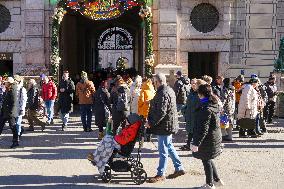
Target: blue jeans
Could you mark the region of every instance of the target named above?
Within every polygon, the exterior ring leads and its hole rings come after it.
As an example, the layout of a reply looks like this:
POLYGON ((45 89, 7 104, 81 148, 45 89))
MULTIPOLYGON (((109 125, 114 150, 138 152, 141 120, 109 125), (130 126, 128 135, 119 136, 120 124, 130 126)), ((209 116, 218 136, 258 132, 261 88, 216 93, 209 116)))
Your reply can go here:
POLYGON ((90 104, 81 104, 80 107, 81 120, 83 125, 84 130, 89 129, 91 129, 92 117, 92 105, 90 104))
POLYGON ((16 127, 18 135, 22 134, 21 133, 21 129, 22 117, 24 116, 18 116, 16 119, 16 127))
POLYGON ((45 102, 45 107, 47 114, 47 118, 48 118, 47 122, 50 124, 52 122, 54 114, 54 100, 48 100, 46 101, 45 102))
POLYGON ((69 113, 61 113, 60 111, 60 116, 64 126, 67 126, 69 119, 69 113))
POLYGON ((168 155, 171 158, 175 168, 175 171, 179 171, 183 170, 183 167, 179 157, 172 143, 172 135, 166 136, 168 135, 159 135, 157 136, 158 140, 158 149, 160 158, 159 161, 159 166, 157 170, 157 175, 162 176, 164 176, 166 171, 168 159, 168 155))

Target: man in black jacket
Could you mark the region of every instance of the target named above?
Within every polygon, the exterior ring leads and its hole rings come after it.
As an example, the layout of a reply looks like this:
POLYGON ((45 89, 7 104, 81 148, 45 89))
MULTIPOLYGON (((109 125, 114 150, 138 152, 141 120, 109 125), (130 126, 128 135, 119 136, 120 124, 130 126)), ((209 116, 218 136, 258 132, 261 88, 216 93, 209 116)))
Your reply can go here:
POLYGON ((159 166, 157 169, 157 175, 149 180, 150 183, 154 183, 165 180, 165 172, 166 172, 168 156, 172 159, 175 168, 175 172, 167 177, 171 179, 185 174, 182 164, 178 155, 173 146, 172 141, 172 134, 176 134, 178 130, 178 125, 176 103, 176 98, 173 89, 167 86, 166 79, 165 75, 161 74, 157 74, 154 78, 155 84, 157 90, 156 94, 151 102, 150 107, 148 118, 148 123, 146 123, 146 128, 151 128, 151 132, 157 136, 158 140, 158 149, 160 158, 159 162, 159 166))
POLYGON ((45 130, 46 123, 42 121, 38 118, 38 112, 37 112, 39 108, 39 90, 36 86, 37 83, 36 82, 34 79, 30 79, 28 88, 27 97, 28 95, 27 105, 28 114, 29 129, 28 127, 27 131, 34 131, 34 124, 42 126, 41 127, 41 131, 45 130))
POLYGON ((68 71, 64 71, 62 78, 62 79, 59 84, 59 98, 58 102, 59 106, 59 112, 61 117, 62 123, 63 121, 62 127, 62 131, 64 131, 64 130, 67 126, 69 118, 69 113, 73 111, 73 97, 75 90, 75 86, 73 81, 69 77, 69 73, 68 71))
POLYGON ((268 97, 268 101, 265 106, 264 111, 264 118, 267 122, 268 123, 272 123, 272 119, 274 114, 275 104, 276 104, 277 92, 277 87, 275 83, 276 79, 275 77, 271 76, 265 85, 266 86, 266 90, 268 97))
POLYGON ((8 122, 13 134, 13 138, 11 148, 15 148, 15 147, 19 146, 19 138, 16 126, 16 117, 13 117, 12 111, 15 107, 16 105, 15 103, 17 99, 16 98, 15 92, 12 87, 14 82, 14 80, 12 77, 8 77, 6 81, 5 82, 5 86, 6 90, 4 94, 2 108, 1 112, 0 129, 0 135, 1 135, 6 122, 8 122))
POLYGON ((212 85, 212 89, 214 94, 218 96, 218 97, 223 103, 224 99, 224 96, 222 88, 222 84, 224 79, 222 76, 217 76, 213 84, 212 85))
POLYGON ((182 108, 186 103, 187 95, 186 87, 186 83, 185 79, 182 75, 182 72, 180 71, 179 70, 176 74, 177 80, 174 85, 174 89, 176 97, 177 111, 180 112, 182 108))

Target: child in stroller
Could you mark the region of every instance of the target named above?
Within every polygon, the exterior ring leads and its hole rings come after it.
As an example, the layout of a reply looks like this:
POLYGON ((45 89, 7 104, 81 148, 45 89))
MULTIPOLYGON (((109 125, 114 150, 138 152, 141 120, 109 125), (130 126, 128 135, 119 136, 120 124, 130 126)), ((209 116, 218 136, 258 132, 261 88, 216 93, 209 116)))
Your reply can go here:
POLYGON ((97 166, 98 170, 103 181, 107 183, 111 181, 112 177, 111 172, 112 170, 116 172, 131 172, 131 177, 135 183, 139 185, 144 183, 147 178, 147 174, 143 168, 143 164, 141 162, 141 158, 142 136, 144 133, 144 128, 143 124, 142 119, 139 115, 135 114, 130 114, 127 118, 128 125, 118 134, 114 136, 106 135, 102 140, 96 150, 92 153, 88 155, 88 159, 93 165, 97 166), (131 154, 134 149, 136 141, 139 141, 139 146, 137 156, 135 159, 131 154), (122 160, 115 160, 118 154, 125 158, 122 160))

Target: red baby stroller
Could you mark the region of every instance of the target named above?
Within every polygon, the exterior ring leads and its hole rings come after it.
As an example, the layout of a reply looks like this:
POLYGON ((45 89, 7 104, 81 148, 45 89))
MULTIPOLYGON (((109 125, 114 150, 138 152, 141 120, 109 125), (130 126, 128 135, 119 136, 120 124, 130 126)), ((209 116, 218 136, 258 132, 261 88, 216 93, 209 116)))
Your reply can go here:
MULTIPOLYGON (((121 147, 120 150, 115 149, 110 157, 102 175, 101 176, 103 182, 107 183, 112 180, 112 171, 119 172, 131 172, 131 177, 134 183, 138 185, 143 184, 147 179, 147 172, 143 169, 143 165, 141 161, 141 150, 143 142, 143 138, 145 129, 142 119, 138 114, 132 114, 127 117, 127 121, 131 124, 122 130, 121 134, 114 136, 115 140, 119 142, 121 147), (130 133, 136 137, 131 137, 126 130, 135 125, 136 127, 134 133, 130 133), (119 137, 126 138, 126 140, 130 138, 132 139, 126 142, 128 143, 123 144, 117 139, 119 137), (136 156, 133 156, 132 153, 135 147, 136 142, 139 142, 138 148, 136 156), (116 156, 122 156, 123 158, 116 159, 116 156)), ((94 164, 95 166, 94 161, 90 161, 94 164)))

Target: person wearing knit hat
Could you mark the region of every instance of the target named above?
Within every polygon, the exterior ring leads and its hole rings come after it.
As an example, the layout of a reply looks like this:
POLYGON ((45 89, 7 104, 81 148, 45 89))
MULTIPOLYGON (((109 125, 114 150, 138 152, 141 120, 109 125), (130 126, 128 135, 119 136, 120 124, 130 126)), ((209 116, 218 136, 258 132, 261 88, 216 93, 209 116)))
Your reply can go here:
MULTIPOLYGON (((256 120, 258 113, 258 94, 256 88, 257 90, 258 84, 258 80, 256 79, 250 79, 250 81, 246 84, 243 87, 242 92, 239 103, 238 110, 238 120, 245 118, 254 119, 256 122, 256 120)), ((257 134, 258 130, 256 130, 256 126, 258 125, 255 125, 255 129, 248 129, 248 133, 247 131, 248 136, 255 138, 257 137, 257 134)), ((239 136, 243 138, 243 137, 247 137, 245 134, 245 130, 244 128, 240 128, 239 132, 239 136)))
POLYGON ((182 72, 181 71, 177 71, 176 74, 179 78, 180 77, 182 76, 182 72))
POLYGON ((93 96, 96 90, 92 81, 88 80, 88 76, 86 72, 82 71, 81 74, 81 78, 80 82, 77 83, 76 88, 76 94, 79 99, 80 110, 82 125, 83 123, 83 128, 85 132, 90 132, 92 131, 91 127, 92 119, 92 110, 93 100, 93 96))
POLYGON ((13 134, 12 145, 9 147, 14 148, 18 146, 19 146, 19 138, 16 126, 16 117, 14 117, 13 113, 12 113, 15 108, 17 99, 16 98, 16 92, 13 88, 14 80, 12 77, 8 77, 5 81, 5 88, 6 90, 4 95, 2 107, 1 111, 0 128, 0 135, 1 135, 6 122, 8 122, 13 134))
POLYGON ((43 78, 42 87, 42 98, 45 104, 45 110, 47 114, 47 119, 46 124, 48 125, 53 124, 54 108, 54 104, 57 97, 57 88, 54 82, 46 76, 46 77, 43 78))
POLYGON ((267 122, 269 124, 273 123, 272 122, 273 114, 274 116, 275 107, 277 99, 277 90, 276 79, 275 75, 271 75, 266 83, 265 83, 267 95, 268 95, 268 101, 266 105, 265 104, 264 114, 264 118, 267 122))
POLYGON ((87 80, 88 78, 88 74, 84 71, 81 72, 81 77, 83 80, 87 80))
POLYGON ((256 74, 252 74, 251 77, 251 79, 258 79, 258 75, 256 74))

